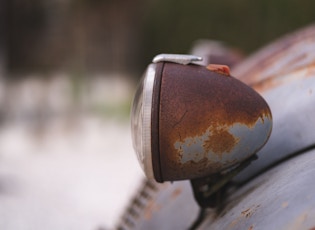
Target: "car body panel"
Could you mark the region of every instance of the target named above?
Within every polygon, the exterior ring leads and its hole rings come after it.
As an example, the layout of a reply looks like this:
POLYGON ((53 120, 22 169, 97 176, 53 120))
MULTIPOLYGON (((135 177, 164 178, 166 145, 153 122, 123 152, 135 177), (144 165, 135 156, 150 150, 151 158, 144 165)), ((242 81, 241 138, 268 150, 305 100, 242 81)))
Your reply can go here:
MULTIPOLYGON (((214 209, 207 209, 205 215, 198 220, 198 208, 192 194, 189 182, 185 181, 178 182, 161 188, 152 199, 152 203, 158 201, 162 208, 157 211, 151 212, 150 220, 146 220, 145 224, 137 222, 137 226, 144 226, 148 229, 187 229, 192 226, 196 229, 296 229, 315 229, 315 130, 315 24, 289 35, 285 36, 262 49, 231 69, 231 74, 252 87, 261 94, 271 108, 273 119, 273 131, 267 144, 258 153, 258 158, 232 180, 232 185, 227 191, 221 206, 214 209), (182 189, 174 202, 167 198, 177 187, 182 189), (200 222, 198 226, 194 226, 196 219, 200 222)), ((142 220, 144 213, 140 213, 142 220)))

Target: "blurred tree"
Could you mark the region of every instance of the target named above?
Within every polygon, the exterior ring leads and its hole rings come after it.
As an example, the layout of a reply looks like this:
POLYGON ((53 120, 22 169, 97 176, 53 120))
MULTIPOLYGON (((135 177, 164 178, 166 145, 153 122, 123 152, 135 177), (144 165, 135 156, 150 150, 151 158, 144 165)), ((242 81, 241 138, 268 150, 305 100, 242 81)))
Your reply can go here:
MULTIPOLYGON (((6 30, 6 21, 5 23, 6 17, 6 2, 4 1, 0 1, 0 82, 3 77, 5 72, 6 64, 6 60, 5 58, 6 54, 6 50, 5 46, 6 40, 5 36, 6 30)), ((0 93, 1 95, 1 91, 0 93)))
POLYGON ((150 60, 151 57, 158 53, 164 52, 183 53, 187 52, 194 40, 202 38, 220 40, 226 42, 231 45, 242 49, 247 53, 249 53, 283 34, 315 21, 315 1, 309 0, 258 0, 254 1, 248 0, 240 0, 236 1, 226 0, 217 1, 211 0, 184 1, 174 0, 161 0, 153 2, 146 16, 146 22, 144 30, 146 35, 144 45, 144 60, 150 60))
POLYGON ((32 65, 32 57, 36 56, 40 51, 40 44, 45 26, 45 15, 43 5, 40 0, 33 0, 23 1, 11 0, 13 1, 6 0, 7 8, 7 18, 6 22, 7 36, 6 42, 8 59, 7 61, 9 69, 16 66, 27 66, 32 65))
POLYGON ((10 71, 28 70, 29 71, 40 70, 77 69, 81 71, 132 72, 136 71, 140 72, 156 54, 165 52, 170 53, 187 53, 195 40, 202 38, 220 40, 249 53, 283 34, 315 21, 315 1, 309 0, 233 0, 223 0, 219 1, 209 0, 186 1, 172 0, 45 0, 3 0, 7 5, 7 44, 8 66, 10 71))
POLYGON ((142 0, 128 1, 130 0, 118 0, 114 1, 102 0, 70 0, 66 1, 50 0, 30 0, 26 1, 14 0, 7 0, 8 4, 8 57, 9 69, 12 71, 38 71, 65 69, 77 69, 80 71, 133 71, 139 59, 137 50, 140 25, 139 18, 142 0))

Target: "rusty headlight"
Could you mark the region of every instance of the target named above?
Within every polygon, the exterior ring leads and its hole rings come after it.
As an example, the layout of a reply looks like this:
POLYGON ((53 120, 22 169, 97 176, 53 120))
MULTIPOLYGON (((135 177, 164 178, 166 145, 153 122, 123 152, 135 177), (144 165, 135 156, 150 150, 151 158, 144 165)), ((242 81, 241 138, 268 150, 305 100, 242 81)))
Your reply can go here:
POLYGON ((229 75, 229 71, 225 67, 201 66, 196 64, 201 58, 189 55, 158 55, 148 67, 137 90, 133 103, 131 117, 133 145, 141 165, 147 177, 159 182, 201 178, 230 171, 254 155, 267 141, 270 135, 272 127, 272 121, 270 109, 262 97, 251 88, 229 75))

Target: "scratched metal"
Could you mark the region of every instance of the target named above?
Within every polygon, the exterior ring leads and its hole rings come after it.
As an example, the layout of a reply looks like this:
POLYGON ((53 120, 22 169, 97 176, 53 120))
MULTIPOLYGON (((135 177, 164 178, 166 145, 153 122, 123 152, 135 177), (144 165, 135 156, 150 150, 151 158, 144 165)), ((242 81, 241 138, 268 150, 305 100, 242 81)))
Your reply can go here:
POLYGON ((207 229, 244 230, 308 230, 315 229, 315 185, 314 181, 315 169, 314 165, 315 159, 315 150, 311 151, 285 162, 277 167, 258 177, 239 189, 231 193, 222 210, 208 213, 207 217, 199 227, 199 230, 207 229))
POLYGON ((169 63, 165 63, 161 83, 159 122, 159 138, 161 173, 164 181, 197 178, 221 171, 241 162, 257 152, 266 142, 270 134, 272 126, 272 120, 269 108, 265 101, 253 90, 233 77, 211 71, 202 66, 190 65, 186 66, 169 63))

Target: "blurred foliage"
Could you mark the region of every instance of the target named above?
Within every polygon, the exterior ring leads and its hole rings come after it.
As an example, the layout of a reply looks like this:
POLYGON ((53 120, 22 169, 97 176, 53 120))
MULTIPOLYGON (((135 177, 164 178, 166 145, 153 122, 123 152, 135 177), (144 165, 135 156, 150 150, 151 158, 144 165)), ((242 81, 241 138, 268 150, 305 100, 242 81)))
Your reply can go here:
POLYGON ((130 115, 131 100, 126 100, 119 103, 111 104, 105 103, 94 105, 93 104, 90 108, 89 106, 89 111, 102 117, 105 118, 117 119, 117 120, 126 122, 127 120, 129 123, 130 115))
POLYGON ((183 1, 175 0, 155 0, 150 6, 145 17, 144 34, 144 59, 149 60, 158 53, 168 52, 169 53, 186 53, 190 48, 193 41, 202 38, 220 40, 232 46, 237 47, 247 53, 251 52, 283 34, 287 33, 315 21, 315 1, 309 0, 258 0, 254 1, 250 0, 222 0, 218 1, 210 0, 183 1))
POLYGON ((7 25, 0 37, 7 36, 7 45, 8 66, 9 70, 24 69, 55 70, 67 70, 75 68, 87 73, 91 71, 122 71, 139 76, 152 57, 160 53, 188 53, 195 39, 210 39, 223 41, 229 45, 241 49, 247 54, 253 51, 281 35, 302 27, 315 21, 315 0, 223 0, 219 1, 209 0, 188 0, 184 1, 174 0, 70 0, 63 1, 57 0, 5 0, 0 2, 0 7, 8 9, 1 11, 0 16, 6 21, 7 25))

